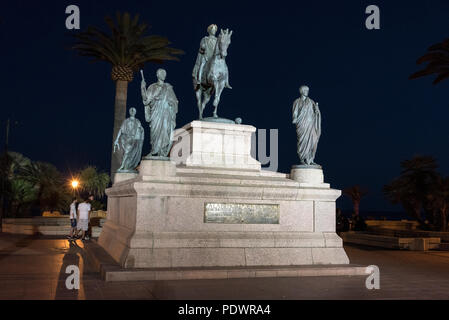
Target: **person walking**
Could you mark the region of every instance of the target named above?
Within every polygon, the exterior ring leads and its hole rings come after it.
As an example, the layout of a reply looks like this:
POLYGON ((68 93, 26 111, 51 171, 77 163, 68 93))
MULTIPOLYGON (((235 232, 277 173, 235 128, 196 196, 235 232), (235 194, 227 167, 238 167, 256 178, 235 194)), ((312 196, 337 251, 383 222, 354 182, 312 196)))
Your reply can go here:
POLYGON ((90 205, 89 200, 88 198, 78 205, 78 217, 77 230, 78 228, 77 237, 80 231, 82 231, 81 239, 85 241, 86 232, 88 231, 89 217, 91 209, 91 203, 90 205))
POLYGON ((70 224, 71 222, 70 234, 67 236, 69 239, 70 240, 74 239, 74 236, 76 232, 77 222, 77 202, 78 202, 76 197, 75 196, 72 200, 72 202, 70 205, 70 224))

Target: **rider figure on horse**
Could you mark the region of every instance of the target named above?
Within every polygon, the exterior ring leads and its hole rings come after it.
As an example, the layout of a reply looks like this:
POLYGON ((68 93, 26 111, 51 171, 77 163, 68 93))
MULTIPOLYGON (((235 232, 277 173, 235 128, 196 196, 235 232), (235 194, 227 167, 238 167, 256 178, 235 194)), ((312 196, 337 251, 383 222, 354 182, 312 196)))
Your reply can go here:
POLYGON ((217 111, 218 105, 220 101, 220 97, 224 88, 233 89, 229 84, 229 72, 225 61, 227 54, 227 49, 231 42, 232 31, 222 29, 218 37, 214 37, 217 31, 217 26, 213 24, 207 28, 209 35, 201 39, 200 47, 196 62, 192 74, 194 90, 197 100, 197 105, 199 112, 199 120, 203 120, 203 112, 212 95, 214 96, 213 107, 214 105, 213 118, 218 119, 217 111))
POLYGON ((216 44, 217 38, 215 35, 217 31, 217 25, 211 24, 207 29, 209 35, 203 38, 200 43, 200 48, 192 74, 193 80, 194 89, 197 90, 201 83, 206 63, 212 58, 216 44))

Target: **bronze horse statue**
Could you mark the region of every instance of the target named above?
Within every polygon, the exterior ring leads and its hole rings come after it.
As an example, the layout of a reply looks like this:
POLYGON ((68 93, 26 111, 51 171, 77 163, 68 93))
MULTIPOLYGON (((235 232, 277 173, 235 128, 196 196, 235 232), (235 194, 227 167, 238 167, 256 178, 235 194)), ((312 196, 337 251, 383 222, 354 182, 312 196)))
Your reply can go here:
POLYGON ((203 120, 203 112, 206 105, 209 101, 212 95, 215 95, 213 104, 215 108, 214 107, 213 117, 218 119, 217 109, 223 89, 225 88, 233 89, 229 84, 229 74, 225 59, 227 55, 227 50, 231 42, 232 31, 222 29, 217 40, 212 58, 206 63, 204 72, 202 74, 200 83, 201 84, 195 87, 195 91, 199 113, 199 119, 203 120))

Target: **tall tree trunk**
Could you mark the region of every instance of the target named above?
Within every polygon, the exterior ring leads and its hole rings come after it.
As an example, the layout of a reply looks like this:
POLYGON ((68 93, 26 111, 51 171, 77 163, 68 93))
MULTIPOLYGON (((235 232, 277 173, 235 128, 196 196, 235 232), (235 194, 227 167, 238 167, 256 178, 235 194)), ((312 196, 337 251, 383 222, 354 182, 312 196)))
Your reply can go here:
POLYGON ((115 154, 113 151, 114 146, 114 142, 117 136, 121 126, 126 117, 126 110, 127 96, 128 82, 123 80, 117 80, 116 83, 115 109, 114 114, 114 124, 112 144, 111 169, 111 179, 113 179, 113 176, 120 166, 120 161, 119 154, 115 154))

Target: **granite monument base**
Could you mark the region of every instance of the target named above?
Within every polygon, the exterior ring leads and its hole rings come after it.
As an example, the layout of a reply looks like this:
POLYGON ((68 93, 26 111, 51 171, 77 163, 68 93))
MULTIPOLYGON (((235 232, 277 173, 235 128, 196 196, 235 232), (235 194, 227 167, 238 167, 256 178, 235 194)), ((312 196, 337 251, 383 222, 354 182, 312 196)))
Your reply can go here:
POLYGON ((335 231, 335 202, 341 193, 323 182, 322 169, 293 168, 291 175, 261 170, 259 162, 250 156, 250 133, 256 131, 254 127, 245 125, 214 123, 201 123, 194 121, 175 135, 174 151, 179 152, 176 145, 184 139, 193 144, 184 155, 186 161, 177 164, 173 161, 143 160, 139 169, 139 175, 133 179, 115 182, 107 191, 108 199, 108 216, 98 242, 122 268, 193 268, 322 265, 330 264, 345 265, 349 263, 340 238, 335 231), (241 164, 229 163, 229 159, 236 159, 241 164))
POLYGON ((136 178, 138 175, 138 173, 136 172, 118 172, 114 174, 113 179, 113 183, 117 183, 120 182, 125 181, 136 178))

